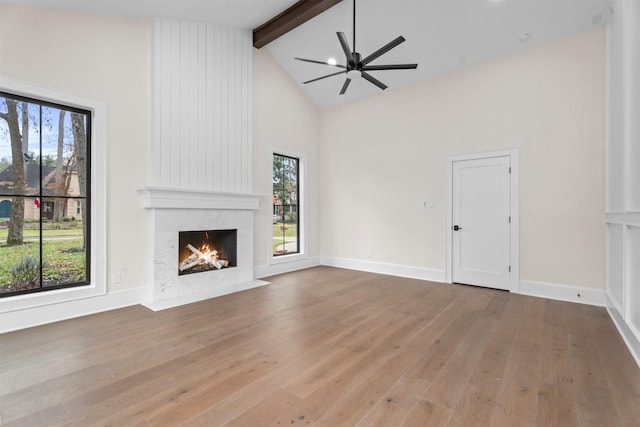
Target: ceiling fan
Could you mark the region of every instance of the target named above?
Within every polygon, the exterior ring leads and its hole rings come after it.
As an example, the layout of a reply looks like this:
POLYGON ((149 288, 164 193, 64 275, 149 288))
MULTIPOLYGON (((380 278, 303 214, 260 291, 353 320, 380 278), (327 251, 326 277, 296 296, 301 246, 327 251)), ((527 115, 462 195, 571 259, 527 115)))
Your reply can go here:
POLYGON ((344 69, 340 71, 303 82, 305 84, 342 74, 346 74, 346 79, 339 94, 344 95, 352 79, 361 77, 383 90, 387 88, 385 84, 381 82, 368 73, 368 71, 416 69, 419 64, 400 64, 378 65, 370 65, 368 64, 405 41, 404 36, 399 36, 371 54, 364 58, 356 50, 356 0, 353 0, 353 50, 350 49, 346 36, 343 32, 337 32, 338 38, 346 57, 346 65, 342 65, 325 61, 320 61, 295 57, 294 59, 301 61, 331 66, 344 69))

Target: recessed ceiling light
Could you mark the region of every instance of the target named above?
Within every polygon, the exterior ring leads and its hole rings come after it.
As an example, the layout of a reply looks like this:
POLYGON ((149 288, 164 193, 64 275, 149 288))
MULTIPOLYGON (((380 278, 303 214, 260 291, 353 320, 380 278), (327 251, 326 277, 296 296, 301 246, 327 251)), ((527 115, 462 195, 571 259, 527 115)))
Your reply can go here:
POLYGON ((601 24, 603 20, 603 15, 602 13, 598 13, 592 17, 592 24, 596 25, 597 24, 601 24))
POLYGON ((529 40, 530 36, 530 34, 526 32, 524 32, 520 34, 519 39, 521 43, 527 42, 529 40))
POLYGON ((332 57, 333 58, 329 58, 327 61, 328 64, 333 66, 338 64, 336 59, 332 57))

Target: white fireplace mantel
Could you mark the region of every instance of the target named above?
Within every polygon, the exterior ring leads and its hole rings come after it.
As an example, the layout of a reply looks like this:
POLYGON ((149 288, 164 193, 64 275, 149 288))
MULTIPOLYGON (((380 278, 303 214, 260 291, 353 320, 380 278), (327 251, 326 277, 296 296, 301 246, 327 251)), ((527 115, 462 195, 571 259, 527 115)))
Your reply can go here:
POLYGON ((175 188, 146 186, 138 191, 143 195, 143 207, 150 209, 184 209, 241 210, 255 210, 259 209, 260 200, 266 197, 261 195, 242 193, 235 193, 215 192, 175 188))
POLYGON ((259 208, 260 201, 264 196, 245 193, 230 193, 163 187, 147 186, 137 191, 143 196, 143 206, 151 211, 153 232, 153 257, 151 266, 153 273, 153 282, 148 299, 142 304, 153 310, 160 310, 240 291, 267 284, 267 282, 255 280, 253 257, 254 212, 259 208), (231 268, 186 275, 178 275, 178 262, 179 232, 187 230, 230 230, 237 229, 237 265, 231 268))

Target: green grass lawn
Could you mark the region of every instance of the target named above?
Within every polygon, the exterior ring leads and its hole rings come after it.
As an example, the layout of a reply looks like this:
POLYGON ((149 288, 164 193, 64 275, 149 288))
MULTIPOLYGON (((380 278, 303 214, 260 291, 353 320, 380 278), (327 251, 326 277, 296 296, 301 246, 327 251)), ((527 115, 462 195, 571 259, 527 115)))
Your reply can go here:
POLYGON ((297 236, 297 224, 284 223, 278 222, 277 224, 273 224, 273 248, 274 252, 280 246, 291 241, 292 240, 287 240, 287 237, 296 238, 297 236))
POLYGON ((277 237, 274 237, 273 240, 273 250, 274 250, 279 246, 287 242, 281 238, 277 237))
MULTIPOLYGON (((71 239, 43 240, 42 253, 45 263, 43 274, 44 284, 49 286, 61 283, 67 283, 85 280, 85 262, 86 252, 82 251, 82 238, 69 238, 71 239)), ((19 245, 12 245, 0 244, 0 293, 4 290, 11 290, 12 280, 12 267, 30 255, 40 260, 40 249, 37 241, 32 241, 19 245)), ((52 231, 66 231, 64 230, 48 230, 52 231)))
POLYGON ((283 238, 283 230, 284 232, 284 237, 297 237, 297 229, 296 224, 285 224, 278 222, 277 224, 273 224, 273 234, 274 238, 283 238), (283 229, 284 226, 284 231, 283 229))
MULTIPOLYGON (((72 236, 82 236, 83 231, 82 228, 70 228, 68 229, 43 229, 42 234, 43 237, 49 237, 72 236)), ((23 237, 27 238, 40 237, 40 229, 23 229, 23 237)), ((8 229, 4 228, 0 230, 0 240, 6 241, 8 229)))
POLYGON ((273 224, 273 251, 279 246, 283 244, 289 242, 285 239, 288 237, 297 237, 297 231, 296 224, 285 224, 278 222, 277 224, 273 224))

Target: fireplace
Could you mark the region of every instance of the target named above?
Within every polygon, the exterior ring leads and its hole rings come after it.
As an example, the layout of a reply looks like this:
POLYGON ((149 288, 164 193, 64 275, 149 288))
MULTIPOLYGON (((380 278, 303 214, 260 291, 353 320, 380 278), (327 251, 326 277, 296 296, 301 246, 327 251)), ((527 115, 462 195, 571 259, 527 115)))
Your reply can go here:
POLYGON ((214 271, 237 266, 237 229, 231 229, 229 230, 218 230, 184 231, 179 232, 178 274, 181 275, 205 272, 208 271, 214 271))
POLYGON ((152 212, 153 258, 149 264, 153 275, 153 283, 143 305, 155 311, 203 300, 264 285, 269 282, 254 280, 253 251, 253 223, 254 211, 258 209, 261 196, 249 194, 210 192, 206 191, 151 187, 139 190, 143 196, 143 205, 152 212), (218 260, 223 259, 229 263, 227 267, 217 268, 202 274, 178 274, 179 264, 194 253, 185 245, 189 244, 200 252, 206 239, 215 239, 211 244, 218 252, 218 260), (181 235, 185 230, 189 240, 182 240, 181 235))

